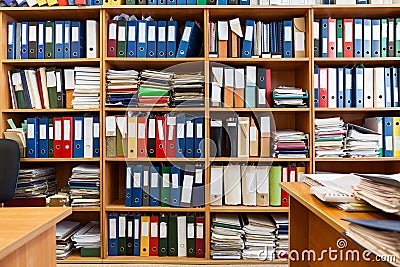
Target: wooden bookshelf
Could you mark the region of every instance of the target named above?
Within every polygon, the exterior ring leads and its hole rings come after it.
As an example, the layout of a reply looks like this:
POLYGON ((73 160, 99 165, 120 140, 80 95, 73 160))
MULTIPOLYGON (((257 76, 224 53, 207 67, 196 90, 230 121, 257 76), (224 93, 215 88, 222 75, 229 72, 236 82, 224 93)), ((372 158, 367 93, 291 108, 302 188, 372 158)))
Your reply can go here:
MULTIPOLYGON (((382 17, 398 17, 400 5, 326 6, 171 6, 148 6, 137 5, 131 6, 77 7, 0 8, 1 40, 7 40, 7 21, 16 21, 79 20, 94 19, 100 23, 100 57, 93 59, 7 60, 7 42, 1 43, 0 56, 0 66, 2 93, 0 104, 0 128, 2 132, 8 128, 6 119, 13 118, 17 123, 30 116, 59 116, 89 113, 99 115, 101 131, 101 158, 85 159, 67 159, 63 158, 51 159, 21 159, 21 166, 46 166, 54 163, 57 169, 57 178, 60 185, 65 186, 71 169, 83 162, 99 164, 101 176, 100 181, 101 206, 93 208, 73 208, 72 218, 84 222, 99 220, 101 227, 101 258, 85 258, 75 252, 65 260, 59 260, 58 263, 157 263, 174 264, 178 263, 197 264, 280 264, 286 261, 210 260, 211 214, 217 212, 289 212, 288 207, 211 206, 207 204, 203 208, 125 207, 124 201, 125 189, 125 166, 129 164, 154 162, 158 164, 163 162, 180 163, 204 163, 207 167, 205 171, 205 184, 210 184, 210 164, 241 163, 285 164, 289 162, 304 163, 308 173, 316 170, 357 172, 361 171, 391 172, 400 171, 399 163, 400 158, 353 158, 347 159, 318 158, 314 157, 314 119, 338 116, 353 122, 361 122, 363 118, 371 116, 394 116, 399 113, 400 108, 360 108, 336 109, 314 108, 313 72, 315 64, 325 67, 337 67, 347 65, 363 64, 367 67, 382 66, 391 66, 400 64, 400 58, 313 58, 313 18, 382 17), (105 117, 109 115, 122 115, 128 112, 154 112, 163 113, 192 112, 203 115, 206 119, 205 128, 205 140, 210 138, 209 118, 226 116, 230 112, 241 114, 271 114, 275 122, 275 129, 294 129, 309 133, 310 139, 310 149, 308 159, 247 158, 210 158, 210 141, 205 142, 205 158, 134 158, 107 158, 105 152, 105 117), (178 66, 182 69, 189 65, 201 68, 205 75, 205 98, 209 99, 210 68, 215 65, 241 67, 249 65, 271 69, 272 87, 283 85, 296 86, 307 90, 309 94, 308 108, 213 108, 207 100, 204 107, 164 108, 123 108, 106 106, 106 72, 110 69, 134 69, 139 71, 145 69, 170 70, 178 66), (189 212, 205 214, 205 233, 206 259, 167 257, 108 257, 108 228, 107 215, 112 212, 183 213, 189 212), (101 73, 101 81, 100 108, 76 110, 71 109, 17 110, 12 109, 8 84, 7 71, 16 68, 24 68, 45 66, 72 67, 77 65, 100 67, 101 73), (193 58, 109 58, 106 54, 108 28, 107 21, 120 13, 138 16, 151 16, 156 20, 169 20, 170 16, 178 21, 181 27, 186 20, 197 20, 204 30, 204 47, 202 56, 193 58), (261 20, 266 22, 301 17, 306 17, 306 56, 302 58, 212 58, 208 53, 209 21, 227 20, 237 18, 241 19, 242 24, 247 19, 261 20)), ((209 186, 205 186, 205 200, 209 198, 209 186)))

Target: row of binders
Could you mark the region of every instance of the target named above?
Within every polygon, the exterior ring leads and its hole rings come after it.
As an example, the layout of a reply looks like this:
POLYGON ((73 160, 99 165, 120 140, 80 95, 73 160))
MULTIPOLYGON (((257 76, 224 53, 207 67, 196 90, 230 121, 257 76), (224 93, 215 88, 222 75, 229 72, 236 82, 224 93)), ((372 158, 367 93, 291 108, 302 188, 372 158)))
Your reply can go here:
POLYGON ((267 116, 259 118, 259 122, 252 117, 248 116, 236 117, 237 116, 224 119, 211 119, 210 124, 210 155, 214 157, 237 157, 241 158, 256 157, 271 157, 271 117, 267 116))
POLYGON ((165 21, 155 21, 150 17, 139 20, 133 15, 130 17, 124 13, 108 21, 108 29, 107 52, 107 57, 160 58, 175 58, 194 57, 199 56, 202 48, 203 40, 202 31, 199 24, 193 21, 186 21, 181 37, 179 31, 178 22, 173 20, 165 21))
POLYGON ((281 21, 273 22, 266 22, 250 20, 246 20, 243 28, 239 18, 214 22, 209 22, 210 33, 209 38, 209 51, 210 57, 228 58, 294 58, 305 57, 305 39, 306 25, 304 17, 281 21))
POLYGON ((8 71, 8 77, 12 108, 15 109, 44 109, 67 108, 98 108, 100 101, 100 69, 95 67, 76 67, 73 69, 60 69, 53 67, 41 67, 37 69, 32 68, 23 70, 15 69, 8 71))
POLYGON ((107 157, 116 157, 139 158, 151 157, 164 158, 204 158, 204 117, 191 117, 180 114, 174 116, 170 115, 139 114, 138 116, 119 115, 106 117, 106 151, 107 157))
POLYGON ((204 206, 204 166, 200 165, 193 165, 187 164, 182 168, 175 166, 168 166, 164 165, 158 166, 145 166, 139 165, 126 167, 126 190, 125 205, 128 207, 155 206, 168 207, 199 207, 204 206))
POLYGON ((100 51, 99 40, 99 23, 94 20, 87 20, 83 22, 77 21, 58 21, 36 22, 8 22, 7 33, 7 59, 42 59, 65 58, 99 58, 100 51))
POLYGON ((181 215, 175 214, 143 215, 141 214, 124 214, 110 213, 108 216, 108 256, 170 256, 205 258, 205 224, 205 220, 204 215, 194 214, 181 215))
POLYGON ((101 6, 136 5, 253 5, 310 5, 333 4, 392 4, 392 0, 325 0, 324 1, 318 0, 167 0, 124 0, 53 0, 4 0, 1 6, 19 7, 46 6, 46 5, 51 6, 101 6))
POLYGON ((326 58, 359 57, 400 57, 400 37, 397 33, 400 29, 400 19, 396 18, 370 19, 345 19, 326 18, 314 20, 314 56, 326 58))
POLYGON ((368 108, 399 107, 399 69, 394 67, 390 68, 385 67, 367 68, 360 67, 348 68, 316 68, 314 70, 314 101, 315 107, 328 108, 368 108))
POLYGON ((265 166, 261 165, 255 166, 248 165, 231 164, 223 166, 221 165, 215 165, 211 166, 210 190, 210 205, 216 206, 227 205, 265 206, 288 206, 288 193, 278 187, 280 182, 294 182, 299 181, 302 175, 306 170, 304 165, 300 163, 298 164, 290 164, 287 166, 265 166))
POLYGON ((26 134, 27 138, 27 158, 95 158, 100 156, 100 128, 99 117, 92 117, 87 116, 79 117, 27 118, 27 130, 26 134))
POLYGON ((235 107, 258 108, 267 108, 271 107, 280 108, 307 107, 308 92, 301 88, 282 86, 272 89, 271 78, 271 69, 269 69, 253 66, 248 66, 241 68, 215 66, 211 66, 211 92, 210 107, 235 107))

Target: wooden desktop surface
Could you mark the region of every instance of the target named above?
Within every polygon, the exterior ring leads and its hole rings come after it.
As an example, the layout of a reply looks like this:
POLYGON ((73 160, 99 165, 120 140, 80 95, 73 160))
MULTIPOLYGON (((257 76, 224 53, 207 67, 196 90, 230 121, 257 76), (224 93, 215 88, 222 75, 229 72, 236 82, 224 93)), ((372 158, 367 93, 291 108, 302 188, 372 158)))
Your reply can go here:
POLYGON ((326 204, 310 193, 310 186, 304 183, 300 182, 296 183, 291 183, 287 182, 285 183, 281 183, 281 188, 288 192, 290 196, 294 198, 308 209, 319 217, 329 225, 339 232, 342 233, 346 231, 349 224, 350 223, 342 220, 342 218, 365 219, 387 219, 393 216, 383 214, 378 212, 347 212, 326 204))
MULTIPOLYGON (((56 225, 56 223, 69 216, 72 212, 72 208, 58 207, 41 207, 35 208, 0 208, 0 260, 29 242, 56 225)), ((55 234, 54 236, 54 243, 55 241, 55 234)))

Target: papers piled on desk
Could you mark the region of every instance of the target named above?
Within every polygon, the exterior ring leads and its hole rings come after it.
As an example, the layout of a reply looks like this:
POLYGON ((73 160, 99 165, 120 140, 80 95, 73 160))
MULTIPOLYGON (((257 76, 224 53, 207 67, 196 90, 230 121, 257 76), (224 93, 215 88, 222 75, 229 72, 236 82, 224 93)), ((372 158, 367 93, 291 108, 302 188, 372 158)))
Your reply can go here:
POLYGON ((242 215, 243 219, 244 225, 243 229, 245 233, 245 248, 243 251, 243 259, 252 259, 273 260, 275 251, 275 231, 276 229, 275 224, 271 218, 268 214, 260 213, 250 213, 242 215))
POLYGON ((351 222, 346 232, 346 235, 355 242, 376 255, 385 256, 391 256, 390 264, 396 266, 400 266, 400 220, 373 220, 351 219, 342 219, 351 222))
POLYGON ((192 107, 200 107, 204 106, 204 74, 200 72, 199 73, 195 73, 179 74, 175 73, 172 82, 172 100, 174 106, 187 107, 185 106, 192 107))
POLYGON ((242 229, 242 223, 240 218, 238 214, 230 213, 215 213, 212 218, 211 249, 211 259, 241 259, 242 250, 244 249, 244 242, 243 238, 244 232, 242 229))
POLYGON ((100 192, 100 168, 95 165, 90 165, 82 164, 72 169, 72 173, 71 177, 68 182, 70 188, 70 192, 72 201, 71 206, 74 207, 96 207, 100 206, 100 198, 99 200, 100 192))
POLYGON ((333 118, 315 119, 315 149, 316 157, 344 157, 344 140, 347 132, 344 126, 344 123, 342 119, 338 117, 333 118))
POLYGON ((98 221, 93 221, 80 228, 72 237, 72 242, 73 240, 75 242, 75 246, 77 249, 82 248, 99 248, 100 246, 100 225, 98 221))
POLYGON ((136 107, 138 98, 137 93, 138 90, 139 74, 136 70, 108 70, 106 74, 107 84, 107 93, 106 106, 111 106, 136 107))
POLYGON ((386 212, 395 214, 400 215, 400 174, 389 175, 375 174, 355 174, 360 177, 360 183, 356 192, 356 196, 362 199, 370 204, 375 207, 386 212))
POLYGON ((56 224, 56 251, 57 259, 64 259, 68 257, 74 250, 75 248, 74 244, 71 239, 72 235, 73 235, 78 231, 81 226, 82 225, 78 222, 64 220, 56 224))
POLYGON ((344 156, 352 158, 357 157, 379 157, 379 152, 380 134, 367 128, 352 124, 346 124, 347 132, 346 143, 344 152, 346 152, 344 156))
POLYGON ((100 68, 96 67, 81 67, 79 66, 74 68, 75 74, 75 86, 73 94, 74 98, 72 101, 72 105, 74 109, 78 109, 99 108, 100 104, 100 68))
POLYGON ((275 258, 280 259, 287 259, 288 257, 288 237, 289 239, 288 232, 288 214, 286 213, 271 213, 271 216, 276 226, 276 230, 275 235, 276 233, 275 252, 275 258))
POLYGON ((278 130, 273 133, 274 150, 275 152, 274 156, 278 158, 306 158, 308 155, 308 135, 300 131, 290 130, 278 130))
POLYGON ((57 193, 56 168, 42 168, 20 169, 19 172, 16 191, 14 196, 17 197, 48 196, 57 193))
POLYGON ((141 73, 139 89, 138 105, 145 107, 153 107, 151 106, 160 107, 168 107, 170 103, 171 80, 174 74, 170 72, 166 72, 147 70, 143 70, 141 73))
POLYGON ((308 99, 308 92, 300 88, 281 86, 279 86, 273 90, 272 98, 273 98, 275 108, 294 108, 292 107, 298 108, 307 107, 307 104, 305 100, 308 99))

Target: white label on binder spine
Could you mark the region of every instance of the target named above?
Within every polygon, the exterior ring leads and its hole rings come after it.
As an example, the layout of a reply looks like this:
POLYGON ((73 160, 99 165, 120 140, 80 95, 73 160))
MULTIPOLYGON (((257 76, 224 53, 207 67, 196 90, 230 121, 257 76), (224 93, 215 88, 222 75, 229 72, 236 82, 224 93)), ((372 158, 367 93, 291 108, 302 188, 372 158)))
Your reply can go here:
POLYGON ((185 138, 184 130, 184 126, 186 126, 182 123, 178 123, 177 126, 177 138, 185 138))
POLYGON ((45 42, 47 43, 51 43, 52 41, 52 37, 53 31, 52 27, 46 27, 45 42))
POLYGON ((196 169, 195 178, 195 184, 202 184, 203 179, 203 175, 201 174, 203 173, 201 169, 196 169))
POLYGON ((149 185, 149 171, 145 170, 147 171, 143 171, 143 185, 144 187, 148 187, 149 185))
POLYGON ((130 178, 132 178, 131 175, 131 167, 127 167, 126 172, 126 188, 130 189, 132 187, 131 184, 132 179, 130 178))
POLYGON ((245 40, 250 41, 252 41, 253 37, 253 28, 255 27, 251 26, 246 26, 245 33, 245 40))
POLYGON ((292 27, 284 27, 284 41, 286 41, 291 42, 292 40, 292 27))
POLYGON ((158 173, 152 173, 151 176, 151 187, 156 188, 158 187, 158 177, 159 177, 158 173))
POLYGON ((203 129, 202 131, 203 125, 199 123, 200 124, 196 124, 196 138, 203 138, 203 129))
POLYGON ((156 125, 155 119, 149 119, 148 134, 148 138, 155 138, 156 132, 155 123, 156 125))
MULTIPOLYGON (((79 27, 72 27, 71 42, 78 42, 79 40, 79 27)), ((46 33, 47 35, 47 32, 46 33)))
POLYGON ((14 26, 10 24, 9 26, 8 24, 8 44, 13 44, 14 28, 14 26))
POLYGON ((163 174, 163 186, 164 188, 169 187, 169 174, 163 174))
POLYGON ((34 138, 35 132, 34 124, 28 124, 27 135, 29 136, 26 138, 30 139, 34 138))
POLYGON ((138 42, 141 43, 146 43, 146 36, 145 31, 146 33, 146 28, 147 24, 145 23, 139 23, 138 38, 138 42))
POLYGON ((128 221, 127 224, 128 229, 127 230, 127 237, 133 237, 133 233, 132 231, 133 225, 132 221, 128 221))
POLYGON ((128 125, 128 137, 131 138, 135 138, 136 136, 136 123, 134 122, 129 122, 128 125))
POLYGON ((61 24, 57 24, 55 25, 56 29, 55 28, 56 35, 55 33, 56 37, 56 41, 55 39, 56 44, 63 44, 62 35, 63 29, 63 25, 61 24))
POLYGON ((29 26, 29 41, 36 41, 37 34, 37 30, 36 26, 29 26))
POLYGON ((179 188, 178 178, 178 174, 174 173, 173 175, 172 173, 172 188, 179 188))
POLYGON ((266 89, 258 89, 258 103, 263 105, 266 104, 266 89))
POLYGON ((160 222, 160 234, 159 238, 167 238, 167 223, 165 222, 160 222))
POLYGON ((187 121, 186 128, 187 132, 186 130, 186 138, 193 138, 194 136, 194 126, 192 122, 191 121, 187 121))
POLYGON ((38 138, 42 139, 40 140, 47 139, 46 131, 47 129, 47 125, 42 124, 41 126, 40 124, 39 134, 40 132, 40 137, 38 138))
POLYGON ((125 41, 126 39, 126 30, 124 26, 119 26, 118 29, 118 41, 125 41))
POLYGON ((70 122, 69 120, 65 120, 64 123, 64 141, 69 141, 70 139, 70 122))
POLYGON ((128 26, 128 41, 136 41, 136 26, 128 26))
POLYGON ((133 176, 133 187, 136 188, 140 188, 140 182, 141 174, 139 173, 134 173, 133 176))
POLYGON ((188 42, 190 37, 191 29, 191 27, 185 27, 182 37, 182 39, 181 40, 185 42, 188 42))
POLYGON ((168 26, 168 41, 174 42, 176 37, 175 35, 176 33, 175 26, 168 26))
POLYGON ((139 219, 135 219, 134 222, 134 239, 139 239, 140 237, 139 231, 140 221, 139 219))
POLYGON ((380 25, 375 25, 371 28, 373 29, 373 33, 372 36, 373 40, 380 40, 380 25))
POLYGON ((126 217, 122 216, 119 216, 119 237, 125 237, 125 229, 126 221, 126 217))
POLYGON ((187 226, 187 236, 188 240, 189 238, 191 239, 195 238, 195 230, 194 223, 188 223, 187 226))
POLYGON ((23 45, 27 45, 27 35, 26 37, 27 27, 28 27, 27 24, 23 23, 21 26, 21 44, 23 45))
POLYGON ((166 33, 165 31, 165 27, 159 27, 158 30, 158 41, 161 42, 165 42, 166 33))
POLYGON ((304 51, 305 49, 305 33, 303 32, 296 32, 295 35, 295 51, 304 51))
POLYGON ((76 120, 78 121, 75 121, 74 130, 75 128, 75 140, 82 140, 82 121, 80 120, 76 120))
POLYGON ((115 23, 111 23, 109 26, 109 39, 111 40, 115 40, 116 38, 117 28, 117 24, 115 23))
MULTIPOLYGON (((71 42, 69 41, 70 31, 70 27, 69 25, 65 25, 64 32, 64 44, 71 42)), ((39 39, 40 37, 40 29, 39 31, 39 39)), ((41 26, 43 25, 38 25, 41 26)), ((39 41, 40 43, 40 40, 39 41)))
POLYGON ((186 203, 190 203, 191 201, 192 194, 193 180, 193 175, 184 175, 183 185, 181 198, 181 202, 186 203))
POLYGON ((93 137, 95 138, 99 138, 100 136, 100 131, 99 127, 100 129, 100 124, 98 123, 93 123, 93 137))
POLYGON ((250 141, 256 141, 257 139, 257 128, 256 126, 252 126, 251 128, 250 126, 250 141))
POLYGON ((145 126, 146 128, 145 124, 141 123, 139 124, 138 125, 138 138, 140 139, 144 139, 145 137, 145 126))
POLYGON ((151 222, 151 237, 157 237, 158 235, 158 227, 157 222, 151 222))
POLYGON ((142 228, 141 234, 142 238, 144 236, 149 236, 149 223, 147 222, 142 222, 141 227, 142 225, 141 230, 142 228))
POLYGON ((393 147, 392 136, 386 136, 385 139, 385 144, 386 150, 393 150, 393 147))
POLYGON ((196 226, 196 238, 201 239, 203 239, 204 234, 203 231, 203 223, 197 223, 196 226))
POLYGON ((149 26, 148 29, 148 41, 153 41, 153 43, 156 39, 156 37, 155 32, 156 34, 155 26, 149 26))
POLYGON ((354 35, 355 33, 355 39, 362 39, 362 35, 363 33, 362 28, 362 24, 355 24, 354 33, 355 31, 354 35))
POLYGON ((111 239, 115 239, 116 237, 116 219, 114 218, 110 219, 109 220, 109 238, 111 239))
POLYGON ((160 140, 164 140, 164 129, 163 125, 162 120, 157 120, 158 131, 159 139, 160 140))
POLYGON ((61 121, 56 121, 54 122, 55 132, 55 138, 53 139, 58 140, 62 140, 62 134, 61 129, 62 125, 61 121))

